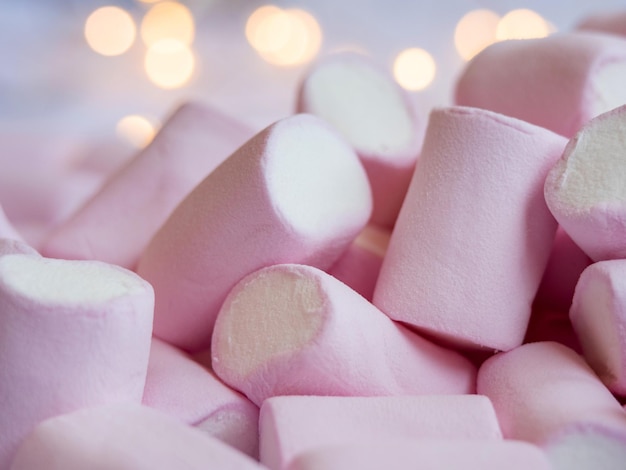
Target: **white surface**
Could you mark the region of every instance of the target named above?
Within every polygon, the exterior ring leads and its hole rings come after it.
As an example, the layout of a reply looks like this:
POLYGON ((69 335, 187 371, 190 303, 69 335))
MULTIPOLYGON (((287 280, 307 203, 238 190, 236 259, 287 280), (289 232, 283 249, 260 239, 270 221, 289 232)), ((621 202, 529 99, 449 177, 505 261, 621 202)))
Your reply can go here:
POLYGON ((594 78, 594 86, 595 98, 593 102, 592 113, 593 117, 599 115, 626 103, 626 68, 626 62, 622 61, 618 61, 612 63, 606 64, 598 70, 594 78))

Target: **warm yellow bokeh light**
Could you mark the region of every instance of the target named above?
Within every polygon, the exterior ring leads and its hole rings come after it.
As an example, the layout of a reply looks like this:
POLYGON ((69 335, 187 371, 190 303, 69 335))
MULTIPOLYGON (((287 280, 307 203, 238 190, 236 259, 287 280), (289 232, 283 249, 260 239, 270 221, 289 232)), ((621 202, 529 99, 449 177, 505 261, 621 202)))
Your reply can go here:
POLYGON ((116 130, 118 136, 127 141, 136 148, 141 149, 148 145, 154 137, 156 133, 155 125, 146 117, 139 115, 128 115, 123 118, 117 123, 116 130))
POLYGON ((425 50, 418 48, 411 48, 403 51, 397 56, 394 62, 393 69, 394 76, 397 82, 404 88, 411 91, 415 91, 424 89, 430 85, 434 79, 436 72, 436 64, 432 56, 425 50))
POLYGON ((460 56, 466 61, 472 58, 486 47, 496 42, 496 30, 501 16, 490 10, 482 9, 471 11, 462 17, 455 28, 454 41, 456 49, 460 56))
POLYGON ((145 3, 156 3, 162 0, 139 0, 140 2, 145 3))
POLYGON ((322 31, 316 19, 309 13, 300 9, 290 9, 284 10, 272 5, 266 5, 254 11, 249 18, 246 25, 246 37, 253 48, 268 62, 275 65, 288 66, 303 64, 314 58, 319 51, 322 40, 322 31))
POLYGON ((195 28, 193 16, 187 7, 177 2, 171 1, 164 1, 153 6, 145 15, 141 23, 141 38, 148 47, 163 39, 175 39, 189 46, 193 41, 195 32, 195 28))
POLYGON ((146 54, 145 61, 145 69, 149 78, 153 83, 162 88, 168 89, 181 87, 187 83, 192 76, 195 66, 195 59, 192 51, 183 43, 174 39, 164 39, 150 46, 146 54))
POLYGON ((136 34, 136 28, 132 16, 124 10, 114 6, 106 6, 93 11, 86 21, 84 31, 85 37, 90 47, 95 51, 106 56, 114 56, 119 55, 127 51, 134 42, 136 34))
POLYGON ((513 39, 526 39, 546 37, 552 32, 549 24, 540 14, 528 9, 518 9, 511 11, 502 17, 498 24, 496 31, 496 37, 498 41, 513 39))

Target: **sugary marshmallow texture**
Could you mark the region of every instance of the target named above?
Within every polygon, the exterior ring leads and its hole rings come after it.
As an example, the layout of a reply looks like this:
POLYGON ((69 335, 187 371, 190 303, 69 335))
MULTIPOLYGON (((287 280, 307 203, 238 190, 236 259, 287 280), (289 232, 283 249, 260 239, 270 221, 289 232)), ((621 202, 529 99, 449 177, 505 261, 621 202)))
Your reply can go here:
POLYGON ((371 213, 371 191, 363 168, 352 148, 327 123, 311 115, 296 115, 275 123, 251 139, 199 184, 176 209, 150 242, 139 263, 138 273, 154 285, 156 298, 154 332, 157 337, 190 351, 199 351, 208 347, 215 318, 229 290, 246 275, 260 268, 278 263, 293 262, 310 264, 324 269, 330 267, 364 227, 371 213))
POLYGON ((596 261, 626 257, 626 183, 626 151, 624 147, 626 140, 626 104, 597 117, 585 125, 568 144, 562 156, 550 171, 545 183, 545 196, 547 204, 559 223, 581 249, 592 259, 596 261))
POLYGON ((420 161, 394 229, 375 289, 373 303, 394 320, 402 321, 457 346, 508 351, 522 343, 531 313, 531 307, 549 257, 557 225, 545 204, 542 187, 547 173, 562 152, 567 140, 545 129, 483 109, 453 107, 434 110, 431 114, 420 161))
POLYGON ((285 264, 272 266, 252 273, 235 286, 223 304, 215 325, 212 344, 212 364, 217 375, 228 384, 247 395, 253 402, 260 404, 269 397, 280 395, 312 395, 359 396, 425 394, 456 394, 473 393, 475 370, 471 363, 457 353, 431 343, 391 320, 362 297, 338 280, 316 268, 302 265, 285 264))
POLYGON ((456 104, 483 108, 521 119, 553 131, 569 138, 593 117, 626 103, 626 88, 622 85, 626 79, 626 39, 615 36, 585 32, 555 34, 544 38, 528 40, 512 40, 495 43, 484 50, 469 63, 458 81, 456 91, 456 104))
POLYGON ((371 223, 387 227, 393 226, 409 184, 418 155, 423 133, 423 123, 417 117, 415 108, 406 92, 385 72, 379 69, 365 57, 355 54, 334 54, 315 64, 305 76, 300 87, 297 107, 297 111, 314 114, 329 122, 341 132, 357 152, 366 170, 372 187, 374 204, 371 223))

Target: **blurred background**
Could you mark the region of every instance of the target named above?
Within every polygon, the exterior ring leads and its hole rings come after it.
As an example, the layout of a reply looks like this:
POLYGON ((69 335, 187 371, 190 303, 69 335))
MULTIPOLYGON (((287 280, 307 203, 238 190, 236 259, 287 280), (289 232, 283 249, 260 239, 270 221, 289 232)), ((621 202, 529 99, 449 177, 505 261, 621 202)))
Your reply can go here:
POLYGON ((459 0, 421 1, 399 0, 276 0, 273 4, 252 0, 128 0, 108 2, 87 0, 0 0, 0 132, 50 133, 83 139, 118 139, 135 148, 144 146, 169 112, 182 100, 194 98, 205 102, 259 129, 292 112, 298 81, 314 59, 343 49, 368 54, 407 88, 425 115, 432 106, 450 104, 454 83, 465 61, 487 44, 499 39, 540 36, 571 29, 590 13, 626 8, 625 0, 571 1, 459 0))

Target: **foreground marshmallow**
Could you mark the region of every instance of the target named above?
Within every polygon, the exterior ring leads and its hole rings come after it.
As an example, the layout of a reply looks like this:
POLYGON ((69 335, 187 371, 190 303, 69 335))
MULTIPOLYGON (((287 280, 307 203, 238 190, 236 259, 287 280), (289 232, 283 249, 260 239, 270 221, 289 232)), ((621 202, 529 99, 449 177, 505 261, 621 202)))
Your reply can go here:
POLYGON ((613 260, 593 264, 584 271, 579 280, 570 313, 572 323, 581 343, 586 360, 610 390, 618 395, 626 395, 626 339, 623 332, 626 328, 626 260, 613 260))
POLYGON ((365 173, 355 153, 344 140, 320 119, 307 115, 298 115, 283 120, 269 127, 248 142, 205 179, 178 207, 150 243, 139 264, 138 272, 156 288, 155 335, 184 349, 195 351, 208 347, 215 318, 229 290, 248 273, 275 263, 296 262, 327 268, 338 258, 365 225, 371 213, 371 194, 365 173))
POLYGON ((493 407, 487 397, 472 395, 441 395, 434 396, 356 397, 288 396, 273 397, 264 402, 261 409, 260 431, 261 449, 260 457, 263 464, 274 470, 286 469, 294 457, 317 448, 338 445, 356 444, 366 440, 384 440, 393 438, 420 439, 501 439, 501 433, 493 407))
POLYGON ((626 160, 624 156, 624 142, 626 138, 626 105, 597 117, 584 126, 576 136, 568 144, 561 159, 552 168, 545 182, 545 195, 547 204, 559 223, 577 245, 594 261, 622 258, 626 258, 626 194, 626 160))
POLYGON ((372 187, 374 204, 371 222, 388 228, 393 226, 410 182, 421 144, 423 124, 419 121, 407 93, 382 71, 378 69, 363 56, 347 54, 335 54, 315 65, 308 73, 301 84, 297 108, 301 112, 314 114, 328 121, 344 135, 357 152, 366 170, 372 187))
POLYGON ((343 470, 348 469, 371 470, 389 469, 400 470, 431 470, 435 469, 456 470, 553 470, 541 449, 530 444, 516 441, 486 441, 434 440, 386 439, 358 443, 341 446, 322 447, 305 453, 294 459, 288 470, 343 470))
POLYGON ((526 344, 510 352, 499 354, 489 359, 481 366, 478 376, 478 393, 488 396, 493 404, 505 438, 524 440, 544 446, 564 433, 584 433, 586 429, 593 427, 622 434, 626 432, 626 412, 581 357, 568 348, 556 343, 546 342, 526 344))
POLYGON ((551 132, 518 120, 480 109, 454 107, 435 110, 431 114, 420 162, 394 230, 374 293, 373 303, 393 319, 405 322, 449 342, 465 347, 508 350, 522 343, 531 312, 531 305, 547 262, 557 225, 547 208, 543 196, 543 182, 548 171, 562 152, 566 139, 551 132))
POLYGON ((425 394, 454 394, 473 393, 475 368, 459 354, 431 343, 392 321, 362 297, 333 277, 315 268, 301 265, 276 265, 251 274, 235 286, 225 301, 216 322, 212 345, 213 369, 226 383, 241 391, 257 404, 274 395, 348 395, 359 396, 425 394))
POLYGON ((259 409, 247 399, 225 385, 215 377, 213 373, 194 361, 183 352, 155 338, 152 343, 143 401, 145 405, 175 416, 185 423, 193 426, 253 457, 258 457, 258 425, 259 409))
POLYGON ((233 120, 197 103, 188 103, 179 108, 166 123, 150 145, 109 179, 103 188, 52 234, 44 244, 42 251, 45 256, 72 259, 96 259, 134 269, 141 254, 154 234, 184 197, 207 175, 251 136, 251 132, 244 126, 233 120))
POLYGON ((580 32, 559 34, 540 39, 503 41, 493 44, 475 57, 468 65, 458 81, 456 92, 456 104, 484 108, 524 120, 571 138, 591 118, 626 103, 626 87, 622 86, 626 78, 626 40, 615 36, 580 32))
POLYGON ((133 401, 139 403, 143 392, 148 360, 154 298, 151 286, 134 274, 121 268, 99 262, 53 260, 27 254, 8 254, 0 257, 0 413, 2 424, 0 428, 0 468, 6 468, 17 445, 37 423, 47 418, 84 407, 107 403, 133 401))
POLYGON ((263 468, 250 458, 197 430, 187 426, 162 413, 136 405, 119 405, 85 409, 69 414, 50 419, 42 423, 23 441, 10 470, 82 470, 86 469, 109 470, 171 470, 175 469, 196 470, 216 469, 225 470, 259 470, 263 468))

